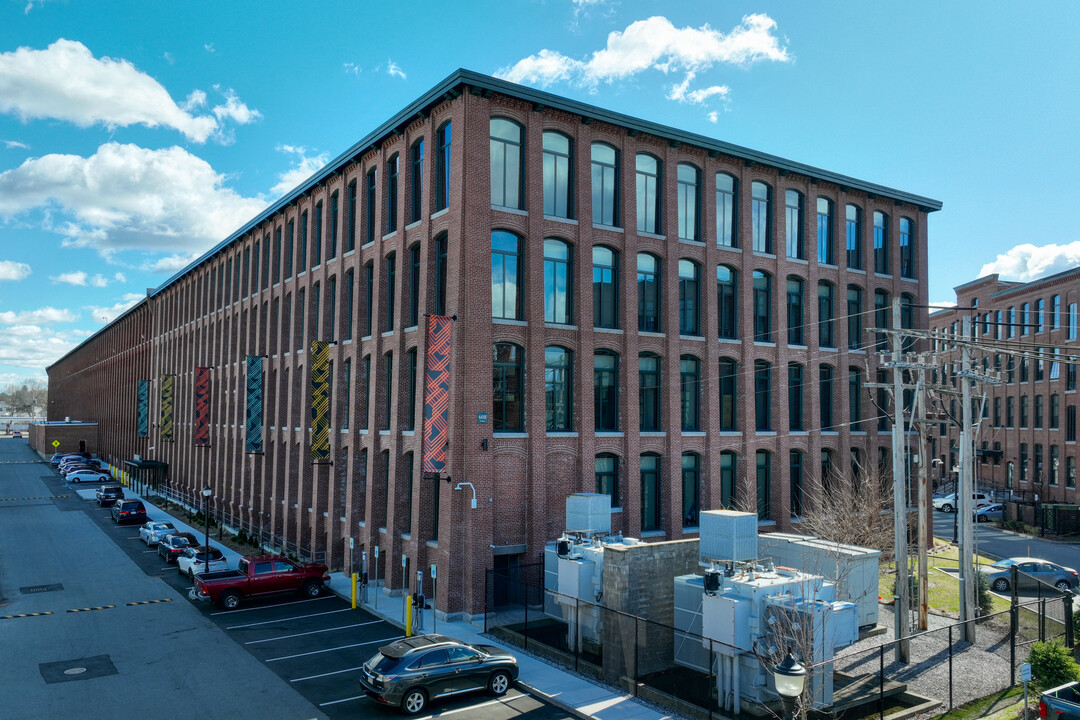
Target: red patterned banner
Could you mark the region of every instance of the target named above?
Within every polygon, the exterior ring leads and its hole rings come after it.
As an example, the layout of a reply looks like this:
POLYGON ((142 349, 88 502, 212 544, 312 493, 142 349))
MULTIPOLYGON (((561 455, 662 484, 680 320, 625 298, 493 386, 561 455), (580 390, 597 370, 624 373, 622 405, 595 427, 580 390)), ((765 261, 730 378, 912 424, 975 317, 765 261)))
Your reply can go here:
POLYGON ((423 447, 423 473, 442 473, 445 469, 448 438, 448 411, 450 380, 449 366, 452 317, 432 315, 428 317, 427 345, 425 367, 423 447))
POLYGON ((194 406, 195 412, 194 435, 194 446, 208 447, 210 443, 210 425, 209 421, 210 409, 210 377, 211 367, 196 367, 195 372, 195 391, 194 406))

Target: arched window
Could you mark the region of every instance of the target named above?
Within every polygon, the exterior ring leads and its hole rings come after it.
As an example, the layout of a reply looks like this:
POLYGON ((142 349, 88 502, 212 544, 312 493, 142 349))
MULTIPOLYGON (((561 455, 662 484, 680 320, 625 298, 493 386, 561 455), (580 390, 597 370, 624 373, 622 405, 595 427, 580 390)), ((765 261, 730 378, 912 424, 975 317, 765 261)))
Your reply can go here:
POLYGON ((848 349, 860 349, 862 345, 863 325, 862 290, 857 286, 848 284, 847 293, 847 309, 848 349))
POLYGON ((416 222, 422 219, 423 212, 423 182, 424 176, 423 172, 424 158, 424 139, 420 138, 414 142, 410 149, 410 222, 416 222))
POLYGON ((788 189, 785 193, 785 217, 786 253, 788 258, 805 259, 804 246, 804 233, 803 229, 804 223, 804 199, 802 194, 796 190, 788 189))
POLYGON ((650 353, 644 353, 639 356, 639 397, 640 431, 661 431, 660 362, 660 357, 650 353))
MULTIPOLYGON (((399 174, 400 156, 395 152, 387 162, 386 181, 387 215, 386 230, 387 234, 397 231, 397 220, 399 200, 399 174)), ((318 240, 318 232, 315 239, 318 240)))
POLYGON ((915 278, 915 267, 914 226, 912 221, 907 218, 901 218, 899 227, 900 239, 900 249, 901 277, 908 278, 915 278))
POLYGON ((804 304, 803 293, 804 283, 802 279, 796 276, 787 276, 787 309, 788 343, 792 345, 804 345, 804 304))
POLYGON ((694 355, 682 355, 680 359, 680 387, 681 425, 684 432, 700 431, 700 362, 694 355))
MULTIPOLYGON (((879 289, 874 291, 875 305, 875 327, 879 329, 888 329, 891 325, 891 305, 889 294, 883 290, 879 289)), ((882 351, 888 349, 888 340, 886 334, 880 332, 875 334, 875 342, 877 350, 882 351)))
POLYGON ((678 227, 679 239, 695 241, 700 240, 699 219, 700 193, 700 170, 692 164, 684 163, 679 163, 677 167, 678 209, 678 227))
POLYGON ((848 389, 849 393, 849 423, 852 431, 863 431, 861 407, 862 403, 863 372, 858 366, 849 366, 848 389))
POLYGON ((574 282, 571 247, 561 240, 549 238, 544 240, 544 304, 545 322, 563 324, 572 324, 573 281, 574 282))
POLYGON ((638 318, 638 327, 639 331, 656 332, 661 332, 661 261, 654 255, 647 253, 638 253, 637 258, 638 318))
POLYGON ((661 230, 660 219, 661 196, 660 198, 661 163, 656 157, 642 153, 636 156, 636 173, 637 227, 639 232, 659 234, 661 230))
POLYGON ((618 328, 617 302, 618 298, 618 277, 617 254, 613 249, 596 245, 593 249, 593 292, 594 326, 601 328, 618 328))
POLYGON ((757 431, 772 431, 771 416, 771 367, 768 362, 761 360, 756 360, 754 378, 755 406, 755 427, 757 431))
POLYGON ((816 202, 817 206, 817 228, 818 260, 819 264, 836 265, 833 224, 833 202, 825 197, 818 197, 816 202))
POLYGON ((737 463, 737 455, 734 451, 725 450, 720 453, 720 506, 725 509, 735 509, 737 497, 736 475, 737 463))
POLYGON ((601 350, 594 353, 594 423, 596 431, 614 432, 619 430, 618 378, 619 366, 619 356, 609 351, 601 350))
POLYGON ((572 353, 563 347, 552 346, 545 349, 545 426, 548 431, 572 431, 573 392, 572 381, 573 370, 572 353))
POLYGON ((789 430, 800 431, 805 429, 803 422, 803 388, 804 384, 803 377, 803 366, 797 363, 788 363, 788 408, 789 430))
POLYGON ((641 488, 641 530, 644 532, 660 530, 661 526, 661 517, 660 504, 661 496, 660 471, 660 456, 653 453, 646 453, 640 456, 641 488))
POLYGON ((724 173, 716 173, 716 219, 717 243, 719 247, 738 247, 737 200, 737 180, 731 175, 724 173))
POLYGON ((720 431, 733 431, 737 430, 738 407, 737 402, 737 363, 735 359, 726 357, 719 360, 719 387, 720 393, 719 417, 720 431))
POLYGON ((818 313, 819 347, 835 347, 834 323, 833 319, 835 314, 834 291, 833 285, 826 281, 818 281, 818 313))
POLYGON ((819 368, 819 414, 820 430, 829 431, 835 429, 834 412, 834 371, 831 366, 822 364, 819 368))
POLYGON ((804 454, 801 450, 795 449, 789 450, 789 480, 790 512, 792 516, 797 517, 802 515, 803 511, 803 476, 804 454))
POLYGON ((753 271, 753 300, 754 340, 760 342, 773 342, 772 303, 772 279, 770 275, 762 271, 753 271))
POLYGON ((772 243, 772 223, 771 212, 772 188, 764 182, 754 181, 752 185, 752 247, 754 252, 766 253, 771 254, 773 250, 772 243))
POLYGON ((522 209, 524 167, 523 144, 523 132, 521 126, 511 120, 497 117, 490 119, 490 166, 491 204, 497 206, 522 209))
POLYGON ((492 232, 491 278, 492 298, 492 314, 493 318, 512 319, 522 319, 522 298, 521 287, 522 275, 520 238, 512 233, 497 230, 492 232))
POLYGON ((573 218, 573 172, 572 141, 564 134, 553 131, 545 131, 542 138, 543 148, 543 181, 544 215, 565 218, 573 218))
POLYGON ((521 432, 524 428, 524 385, 523 381, 524 349, 512 343, 495 343, 493 365, 493 409, 492 414, 493 432, 521 432))
POLYGON ((700 267, 694 261, 686 259, 680 259, 678 267, 679 275, 679 301, 680 335, 700 336, 700 267))
POLYGON ((619 152, 613 147, 604 143, 592 143, 591 153, 593 224, 611 226, 619 226, 618 206, 619 196, 619 152))
POLYGON ((889 256, 889 238, 888 215, 879 211, 873 212, 874 232, 875 272, 879 274, 889 274, 890 269, 889 256))
POLYGON ((857 205, 847 204, 845 211, 845 226, 847 261, 848 268, 855 269, 862 269, 861 224, 861 210, 857 205))
POLYGON ((756 462, 756 479, 757 511, 759 520, 768 520, 771 516, 771 452, 764 450, 759 450, 755 452, 756 462))
POLYGON ((699 516, 701 503, 700 488, 700 458, 698 454, 692 452, 682 453, 682 523, 684 528, 690 528, 699 526, 699 516))
POLYGON ((619 488, 619 457, 609 453, 602 453, 595 456, 595 484, 596 492, 600 494, 606 494, 610 496, 610 504, 613 509, 621 506, 621 500, 619 488))
POLYGON ((737 270, 725 265, 719 265, 717 269, 718 317, 718 337, 722 339, 734 339, 738 338, 737 327, 738 322, 737 305, 738 290, 737 283, 737 270))
POLYGON ((451 181, 451 173, 452 123, 448 121, 439 127, 436 133, 436 172, 435 195, 435 210, 440 211, 448 207, 451 181))

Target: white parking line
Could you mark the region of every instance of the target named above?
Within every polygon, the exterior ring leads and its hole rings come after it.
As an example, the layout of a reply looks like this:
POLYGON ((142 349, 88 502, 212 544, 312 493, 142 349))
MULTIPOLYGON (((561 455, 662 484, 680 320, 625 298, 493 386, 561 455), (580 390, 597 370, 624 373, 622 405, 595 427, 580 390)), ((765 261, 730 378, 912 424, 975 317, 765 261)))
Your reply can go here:
POLYGON ((257 644, 281 640, 304 636, 353 628, 365 626, 379 623, 384 621, 378 620, 338 627, 281 636, 245 642, 244 645, 257 644))
POLYGON ((143 553, 155 553, 156 555, 157 551, 155 550, 144 550, 143 553))
POLYGON ((352 701, 364 698, 364 695, 359 695, 351 697, 333 701, 324 702, 319 704, 319 707, 323 707, 352 701))
POLYGON ((311 602, 335 598, 337 596, 329 595, 323 596, 323 597, 277 604, 272 606, 267 606, 244 608, 238 610, 224 611, 209 613, 213 616, 224 614, 236 614, 242 612, 258 610, 264 610, 269 608, 273 608, 302 603, 311 602))
MULTIPOLYGON (((521 698, 530 697, 529 693, 522 693, 509 697, 504 697, 473 705, 466 707, 438 712, 437 714, 430 715, 417 719, 420 720, 430 720, 464 712, 471 712, 483 707, 495 704, 505 704, 521 698)), ((359 695, 337 700, 320 703, 318 707, 324 707, 357 700, 366 697, 363 695, 359 695)))
POLYGON ((136 536, 127 538, 125 539, 134 540, 141 540, 141 537, 139 536, 136 536))
POLYGON ((353 644, 303 653, 269 659, 264 662, 268 663, 283 660, 291 659, 341 650, 370 645, 375 645, 382 643, 391 642, 402 638, 405 636, 394 636, 373 641, 353 644))
POLYGON ((362 670, 363 666, 356 667, 309 676, 294 679, 289 682, 299 682, 309 680, 316 679, 333 675, 362 670))
POLYGON ((270 624, 325 615, 346 612, 350 612, 352 608, 345 608, 343 609, 292 617, 258 622, 237 626, 229 626, 225 628, 227 630, 242 629, 261 625, 270 624))

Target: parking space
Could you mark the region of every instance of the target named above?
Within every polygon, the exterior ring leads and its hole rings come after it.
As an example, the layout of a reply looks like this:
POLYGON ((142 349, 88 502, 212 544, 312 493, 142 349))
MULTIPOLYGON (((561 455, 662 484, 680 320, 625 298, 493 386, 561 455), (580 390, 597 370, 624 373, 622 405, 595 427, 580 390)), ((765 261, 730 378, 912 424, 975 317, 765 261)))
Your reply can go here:
MULTIPOLYGON (((397 709, 382 707, 364 696, 358 680, 361 667, 380 647, 402 637, 400 628, 361 609, 352 609, 349 603, 326 591, 320 598, 311 599, 293 595, 261 599, 246 599, 239 609, 225 612, 216 606, 194 603, 225 634, 330 718, 391 718, 401 716, 397 709)), ((98 485, 68 485, 58 475, 48 482, 55 492, 68 495, 72 504, 79 505, 145 574, 161 579, 185 597, 192 583, 139 537, 139 524, 117 525, 112 519, 110 508, 98 507, 95 497, 98 485)), ((475 694, 448 697, 433 703, 421 718, 456 716, 486 720, 507 720, 521 717, 538 720, 570 718, 571 714, 515 688, 499 699, 475 694)), ((170 520, 148 506, 150 520, 170 520)))

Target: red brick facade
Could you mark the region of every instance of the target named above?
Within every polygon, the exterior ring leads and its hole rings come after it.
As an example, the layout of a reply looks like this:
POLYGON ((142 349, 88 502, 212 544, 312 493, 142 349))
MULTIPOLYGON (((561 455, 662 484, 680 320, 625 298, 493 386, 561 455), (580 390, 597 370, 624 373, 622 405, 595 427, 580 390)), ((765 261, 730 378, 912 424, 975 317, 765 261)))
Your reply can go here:
MULTIPOLYGON (((613 517, 614 530, 641 536, 642 499, 639 462, 645 452, 660 456, 659 529, 648 538, 694 537, 696 529, 683 530, 682 456, 698 454, 701 509, 720 506, 719 452, 736 452, 738 497, 743 504, 755 503, 755 451, 770 452, 768 527, 790 528, 789 452, 803 451, 803 492, 814 492, 822 449, 832 450, 834 463, 846 468, 853 446, 870 459, 891 440, 878 432, 869 398, 861 398, 863 432, 848 427, 848 367, 877 369, 877 353, 848 349, 846 288, 861 288, 864 326, 873 326, 875 289, 925 307, 927 217, 940 203, 807 167, 634 120, 461 71, 50 368, 50 416, 100 421, 103 452, 116 461, 138 454, 170 463, 171 484, 190 493, 210 483, 218 507, 230 521, 268 530, 301 548, 325 553, 332 568, 348 563, 350 537, 358 552, 380 547, 379 576, 391 590, 414 585, 415 570, 438 565, 438 609, 471 614, 483 612, 485 573, 502 554, 522 564, 540 561, 544 543, 561 533, 567 493, 596 490, 595 456, 616 454, 621 508, 613 517), (452 342, 448 461, 451 484, 421 478, 424 314, 436 312, 436 239, 446 236, 445 315, 457 315, 452 342), (522 211, 492 206, 489 127, 491 117, 510 118, 524 129, 522 211), (333 340, 332 466, 310 463, 309 347, 311 339, 333 340), (493 432, 493 344, 512 343, 523 352, 523 432, 493 432), (521 320, 492 320, 491 232, 509 231, 521 238, 521 320), (544 216, 542 147, 544 130, 557 130, 572 140, 573 218, 544 216), (544 238, 558 238, 572 247, 573 325, 544 323, 544 238), (597 141, 617 148, 620 158, 618 227, 596 226, 592 221, 590 146, 597 141), (545 347, 573 352, 571 431, 548 433, 545 424, 545 347), (618 330, 593 328, 592 247, 600 245, 618 251, 618 330), (592 356, 599 349, 619 355, 619 432, 595 432, 592 356), (637 232, 634 157, 641 151, 660 159, 661 234, 637 232), (244 453, 246 355, 265 355, 264 454, 244 453), (660 260, 660 332, 638 332, 637 253, 646 251, 660 260), (700 169, 700 241, 679 240, 676 167, 683 162, 700 169), (660 357, 660 431, 640 433, 637 358, 644 352, 660 357), (738 249, 717 247, 714 179, 719 171, 737 178, 738 249), (679 259, 693 260, 700 269, 700 337, 679 334, 679 259), (751 184, 758 179, 772 187, 773 254, 751 251, 751 184), (718 340, 717 265, 738 270, 738 340, 718 340), (700 431, 681 432, 680 358, 688 354, 700 361, 700 431), (194 370, 212 366, 211 447, 192 446, 194 370), (772 276, 770 311, 775 343, 753 342, 752 272, 772 276), (792 188, 804 197, 804 260, 784 257, 785 193, 792 188), (722 356, 737 360, 737 431, 720 430, 718 367, 722 356), (754 432, 754 360, 771 363, 771 431, 754 432), (789 275, 804 281, 804 345, 788 345, 785 286, 789 275), (844 207, 850 203, 861 208, 863 271, 844 268, 844 207), (437 132, 449 120, 453 127, 447 209, 436 211, 437 132), (158 439, 160 375, 176 374, 176 442, 158 439), (830 198, 837 266, 817 262, 816 198, 830 198), (818 347, 818 281, 834 286, 835 349, 818 347), (788 430, 788 363, 803 365, 804 431, 788 430), (888 214, 891 276, 874 274, 874 211, 888 214), (819 368, 822 363, 834 368, 834 431, 820 432, 819 368), (134 437, 135 386, 138 379, 151 379, 150 438, 134 437), (412 223, 411 149, 424 139, 421 217, 412 223), (396 229, 388 232, 387 162, 400 157, 396 229), (913 278, 900 278, 900 218, 912 222, 913 278), (411 321, 411 250, 419 248, 416 326, 411 321), (349 249, 349 186, 356 180, 355 248, 349 249), (312 261, 317 204, 323 207, 320 263, 312 261), (366 180, 372 167, 377 171, 376 203, 367 203, 366 180), (329 213, 334 192, 339 200, 335 253, 329 213), (300 259, 300 227, 304 212, 308 223, 306 263, 300 259), (410 409, 410 352, 417 356, 414 404, 410 409), (291 274, 287 269, 289 223, 294 227, 291 274), (365 359, 370 363, 370 382, 362 382, 365 359), (394 279, 392 325, 388 283, 394 279), (264 279, 267 242, 273 256, 264 279), (367 242, 369 214, 376 238, 367 242)), ((926 310, 915 309, 912 324, 926 328, 926 310)))

